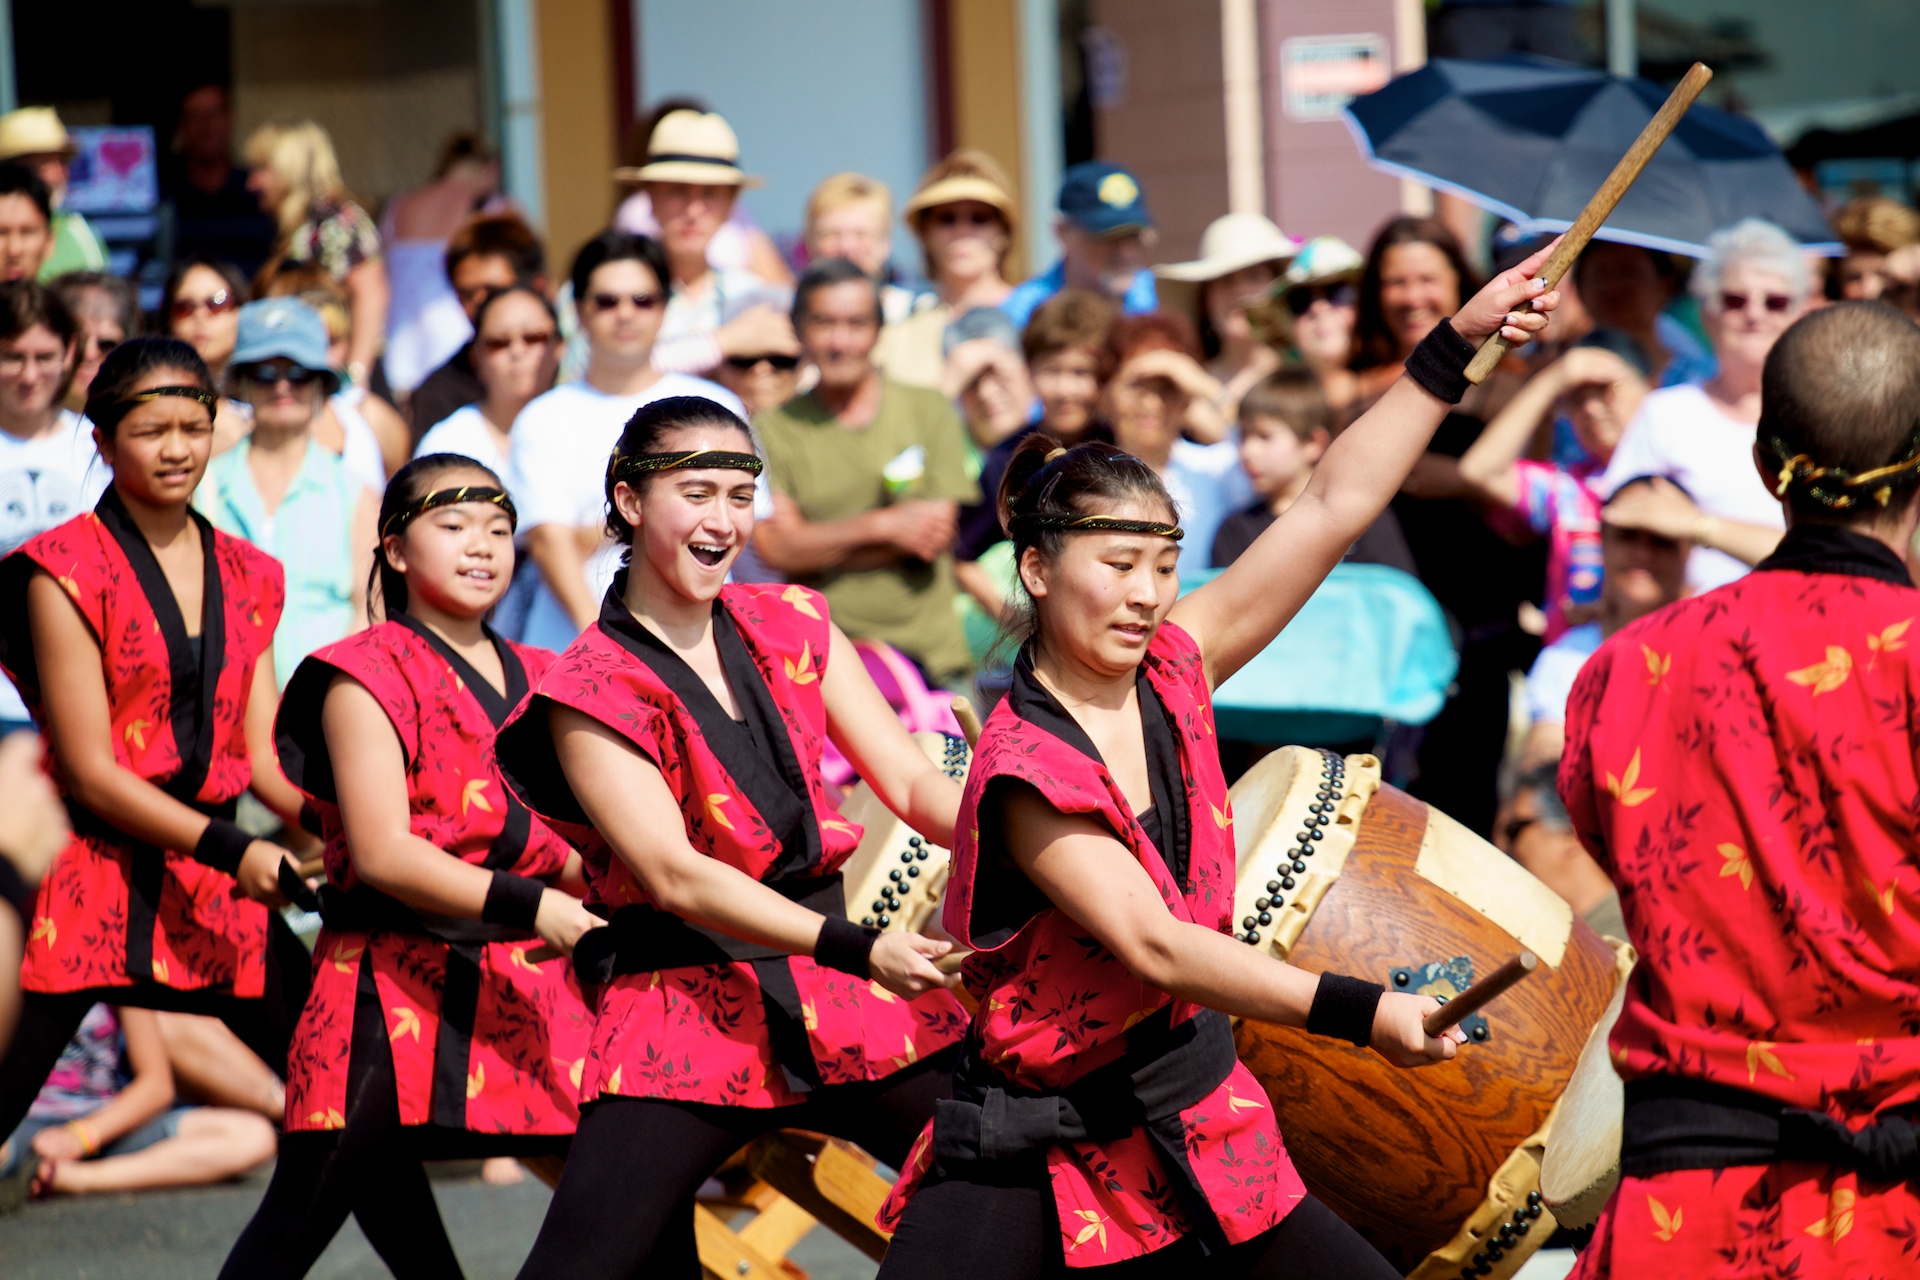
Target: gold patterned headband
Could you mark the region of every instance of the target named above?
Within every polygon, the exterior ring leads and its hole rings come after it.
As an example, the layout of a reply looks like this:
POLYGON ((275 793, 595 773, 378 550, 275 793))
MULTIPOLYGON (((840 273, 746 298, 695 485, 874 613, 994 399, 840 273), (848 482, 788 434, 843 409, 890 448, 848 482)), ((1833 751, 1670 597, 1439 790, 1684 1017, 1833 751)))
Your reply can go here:
POLYGON ((1070 533, 1081 532, 1099 532, 1148 535, 1168 538, 1177 542, 1184 538, 1184 530, 1177 525, 1160 522, 1130 520, 1100 515, 1073 517, 1038 514, 1026 514, 1013 517, 1011 524, 1018 530, 1057 530, 1070 533))
POLYGON ((1869 492, 1881 508, 1888 506, 1894 487, 1920 480, 1920 430, 1908 445, 1908 456, 1899 462, 1854 474, 1841 467, 1822 467, 1805 453, 1790 453, 1785 443, 1777 437, 1768 438, 1766 447, 1780 464, 1775 490, 1776 496, 1784 498, 1795 484, 1803 485, 1809 495, 1830 508, 1845 509, 1854 506, 1863 491, 1869 492))
POLYGON ((412 520, 432 509, 469 502, 487 502, 499 507, 508 516, 511 526, 517 530, 517 511, 509 496, 502 489, 486 486, 462 486, 454 488, 431 491, 407 507, 390 515, 379 530, 382 538, 401 532, 412 520))
POLYGON ((610 458, 607 473, 610 482, 659 472, 683 469, 736 469, 758 476, 764 468, 764 462, 755 454, 718 449, 700 449, 687 451, 624 455, 616 451, 610 458))

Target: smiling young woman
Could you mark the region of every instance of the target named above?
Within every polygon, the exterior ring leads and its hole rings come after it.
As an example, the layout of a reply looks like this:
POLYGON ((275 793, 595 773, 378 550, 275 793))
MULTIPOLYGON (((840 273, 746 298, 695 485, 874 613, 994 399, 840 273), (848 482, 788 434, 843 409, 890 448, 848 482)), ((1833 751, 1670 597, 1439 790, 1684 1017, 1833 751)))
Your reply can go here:
POLYGON ((844 1135, 896 1165, 944 1092, 964 1017, 934 962, 951 945, 912 933, 865 930, 847 920, 838 868, 855 849, 862 831, 841 818, 819 771, 823 742, 830 736, 890 809, 936 845, 950 842, 960 790, 912 744, 817 592, 796 586, 726 584, 729 570, 751 534, 758 453, 745 423, 713 401, 678 396, 642 407, 627 424, 607 470, 608 531, 628 554, 598 617, 534 688, 497 743, 501 773, 524 801, 583 851, 591 902, 610 919, 575 950, 576 970, 599 986, 598 1014, 580 1093, 587 1108, 547 1219, 522 1276, 694 1274, 691 1194, 723 1159, 763 1131, 796 1127, 844 1135))

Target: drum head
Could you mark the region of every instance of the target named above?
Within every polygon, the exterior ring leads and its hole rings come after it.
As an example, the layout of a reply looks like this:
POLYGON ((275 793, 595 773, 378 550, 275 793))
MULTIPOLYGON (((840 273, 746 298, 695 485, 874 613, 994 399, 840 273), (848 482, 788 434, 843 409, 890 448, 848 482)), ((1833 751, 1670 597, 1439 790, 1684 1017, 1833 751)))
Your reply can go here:
POLYGON ((1623 1007, 1626 985, 1623 975, 1601 1021, 1590 1034, 1556 1112, 1542 1163, 1540 1183, 1542 1197, 1560 1224, 1575 1229, 1593 1225, 1619 1182, 1624 1102, 1624 1087, 1612 1064, 1608 1039, 1623 1007))

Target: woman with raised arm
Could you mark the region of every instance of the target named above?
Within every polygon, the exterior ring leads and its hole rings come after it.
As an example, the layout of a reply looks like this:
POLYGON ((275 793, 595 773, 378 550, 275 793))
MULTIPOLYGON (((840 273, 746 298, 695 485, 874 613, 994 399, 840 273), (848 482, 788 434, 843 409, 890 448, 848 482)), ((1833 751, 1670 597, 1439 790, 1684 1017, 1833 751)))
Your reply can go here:
POLYGON ((829 736, 888 807, 934 844, 950 847, 961 790, 910 741, 818 592, 798 586, 726 584, 729 568, 752 534, 755 478, 763 467, 747 424, 714 401, 676 396, 645 405, 627 422, 607 470, 608 531, 629 554, 592 625, 537 683, 497 742, 499 766, 510 787, 583 852, 591 902, 609 914, 609 927, 586 935, 575 952, 576 971, 598 987, 597 1020, 581 1086, 582 1123, 524 1277, 699 1275, 689 1214, 693 1192, 728 1155, 766 1131, 794 1127, 845 1136, 896 1167, 946 1089, 965 1018, 935 963, 951 943, 851 924, 837 869, 856 848, 862 829, 842 819, 819 771, 823 740, 829 736))
POLYGON ((275 1072, 285 1072, 290 1035, 308 986, 310 958, 278 914, 283 874, 294 874, 285 849, 247 835, 233 820, 239 794, 249 789, 290 826, 297 822, 300 798, 279 772, 270 736, 277 695, 270 648, 285 596, 280 566, 261 551, 216 531, 189 503, 209 460, 217 398, 205 362, 183 341, 157 337, 124 342, 106 357, 90 389, 86 413, 113 481, 94 508, 30 540, 0 563, 0 660, 50 744, 51 762, 75 828, 72 840, 38 886, 21 975, 26 1007, 0 1067, 0 1130, 15 1127, 88 1010, 96 1002, 219 1015, 275 1072))
MULTIPOLYGON (((283 767, 321 819, 328 873, 313 990, 297 1029, 287 1075, 286 1127, 272 1184, 221 1274, 244 1279, 305 1275, 345 1220, 370 1195, 417 1195, 419 1159, 564 1154, 577 1119, 577 1084, 587 1053, 589 1015, 563 958, 530 959, 543 944, 568 954, 581 934, 601 924, 561 882, 579 883, 579 856, 504 790, 492 770, 493 735, 556 655, 501 640, 485 622, 512 574, 515 511, 496 474, 466 458, 444 453, 417 458, 398 471, 383 497, 374 595, 387 619, 306 658, 289 682, 275 726, 283 767)), ((380 1251, 397 1276, 460 1274, 427 1194, 416 1233, 380 1251)))
POLYGON ((999 496, 1032 615, 1009 695, 987 722, 967 781, 943 915, 947 930, 975 950, 963 973, 978 1006, 949 1100, 912 1151, 881 1220, 896 1231, 881 1276, 1030 1278, 1126 1263, 1115 1275, 1385 1279, 1398 1273, 1306 1191, 1288 1159, 1261 1086, 1236 1059, 1227 1013, 1293 1026, 1371 1046, 1403 1067, 1451 1058, 1457 1037, 1433 1038, 1420 1025, 1431 1001, 1337 974, 1316 975, 1261 957, 1233 936, 1235 853, 1228 796, 1214 741, 1211 692, 1275 637, 1383 508, 1467 383, 1463 371, 1480 340, 1498 330, 1517 343, 1545 326, 1545 315, 1509 311, 1527 300, 1549 309, 1555 299, 1532 280, 1544 253, 1492 283, 1411 352, 1406 375, 1331 445, 1303 495, 1219 578, 1177 602, 1178 514, 1158 476, 1143 462, 1101 443, 1060 450, 1036 436, 1011 462, 999 496))

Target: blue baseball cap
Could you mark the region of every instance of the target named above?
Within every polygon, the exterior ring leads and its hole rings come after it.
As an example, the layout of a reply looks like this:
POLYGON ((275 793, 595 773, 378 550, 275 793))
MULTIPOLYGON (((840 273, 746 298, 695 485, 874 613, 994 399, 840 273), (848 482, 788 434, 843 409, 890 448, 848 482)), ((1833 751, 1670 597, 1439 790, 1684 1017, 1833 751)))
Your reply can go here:
POLYGON ((328 336, 324 320, 315 309, 296 297, 275 297, 246 304, 239 311, 236 345, 228 366, 236 368, 281 358, 322 375, 330 394, 338 387, 339 379, 327 360, 328 336))
POLYGON ((1137 179, 1124 167, 1105 161, 1086 161, 1070 167, 1063 176, 1058 205, 1060 213, 1073 225, 1092 235, 1103 237, 1152 228, 1154 224, 1137 179))

